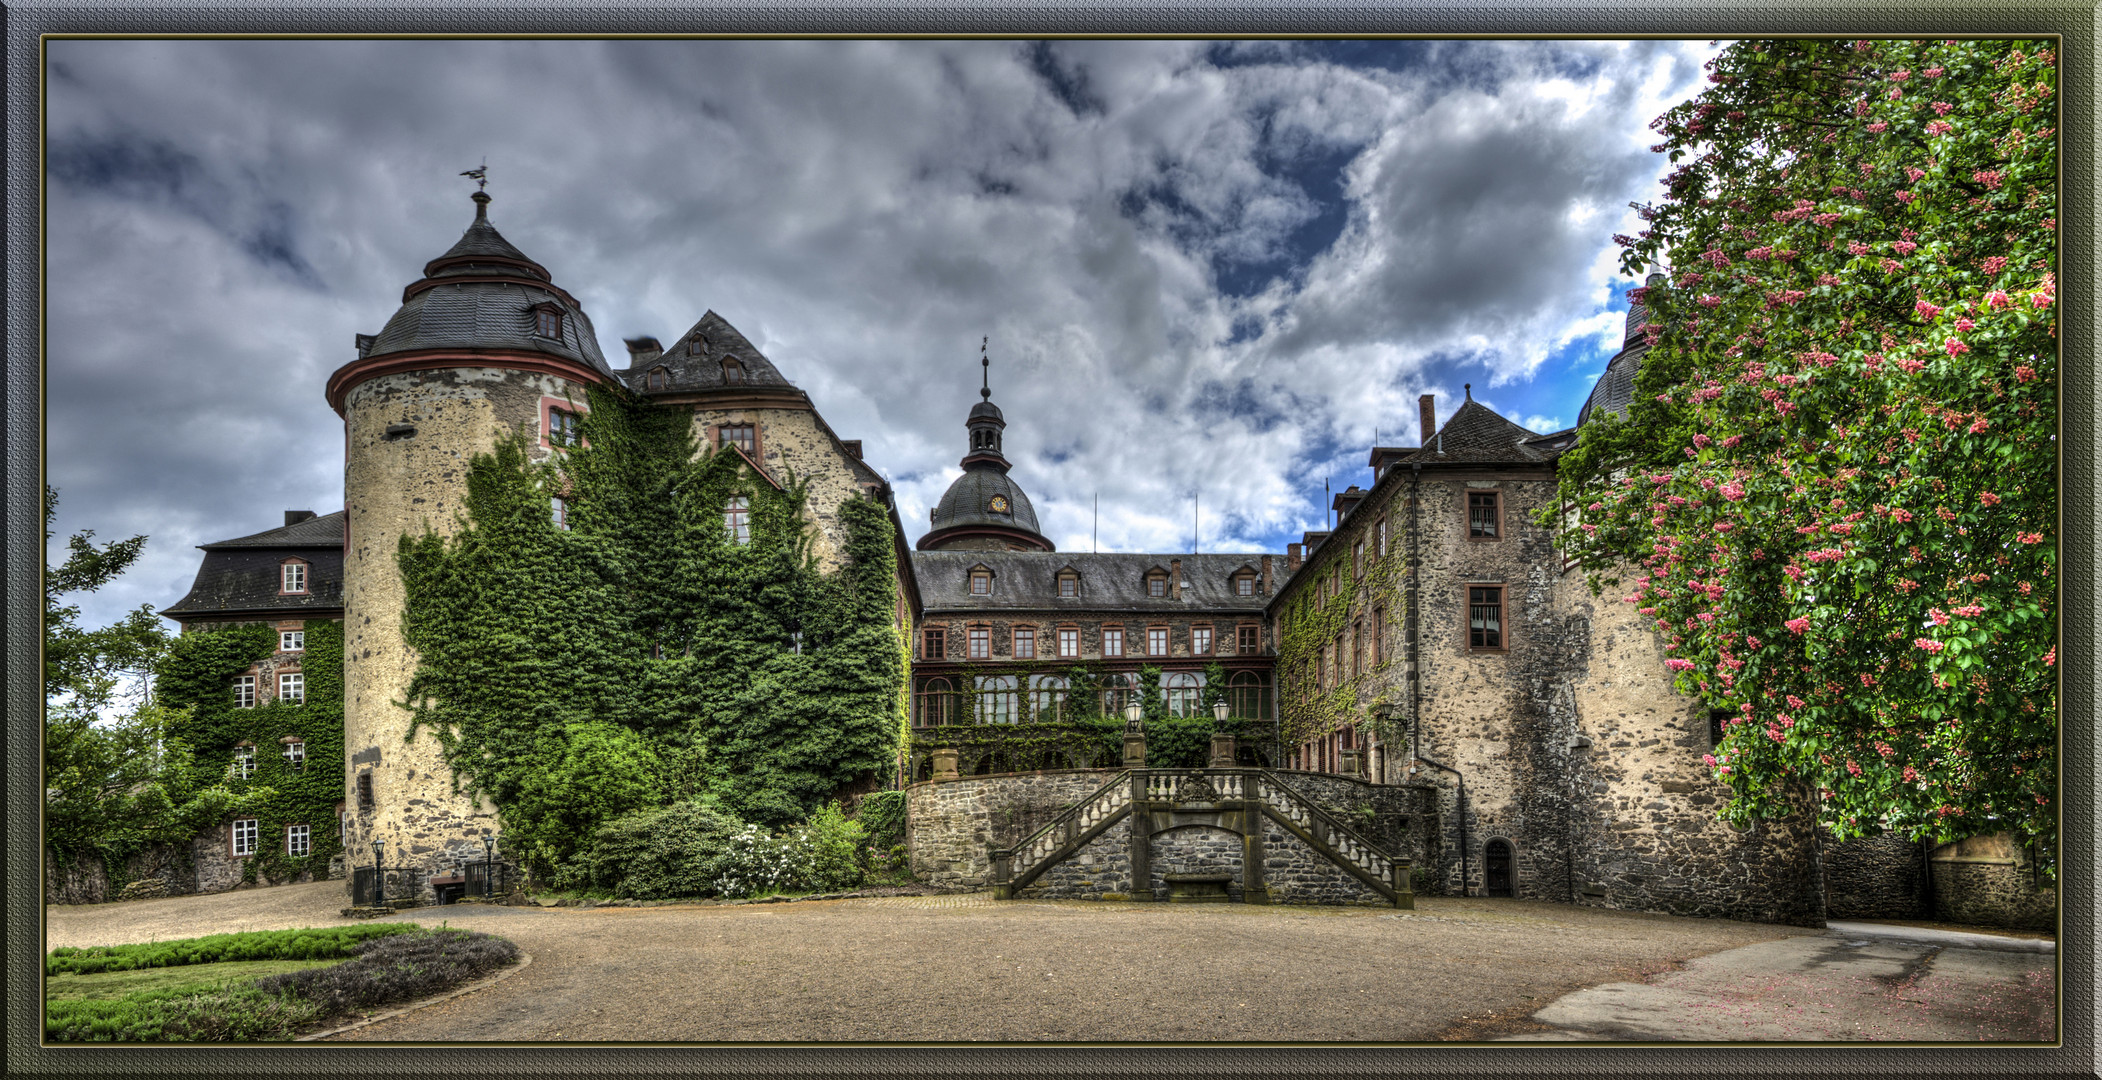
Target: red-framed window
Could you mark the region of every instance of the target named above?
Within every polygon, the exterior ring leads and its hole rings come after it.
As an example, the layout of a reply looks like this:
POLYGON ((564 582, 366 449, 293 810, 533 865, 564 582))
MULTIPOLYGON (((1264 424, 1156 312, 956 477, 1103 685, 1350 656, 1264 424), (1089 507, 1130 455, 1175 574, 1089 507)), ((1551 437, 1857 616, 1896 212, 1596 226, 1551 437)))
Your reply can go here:
POLYGON ((717 430, 717 443, 719 447, 734 445, 740 448, 748 455, 756 456, 756 425, 752 423, 722 424, 717 430))
POLYGON ((1260 624, 1252 623, 1244 623, 1237 626, 1238 644, 1238 651, 1244 655, 1252 655, 1260 652, 1260 624))
POLYGON ((945 658, 946 628, 924 628, 922 638, 922 658, 928 660, 941 660, 945 658))
POLYGON ((968 658, 975 660, 990 659, 990 624, 978 623, 969 625, 967 632, 968 648, 968 658))
POLYGON ((1102 630, 1103 655, 1105 658, 1120 657, 1124 656, 1124 628, 1105 626, 1102 630))
POLYGON ((1080 654, 1080 632, 1078 627, 1069 625, 1057 627, 1058 657, 1063 658, 1078 658, 1080 654))
POLYGON ((727 533, 732 542, 739 544, 750 544, 750 513, 748 496, 732 496, 725 505, 724 518, 727 533))
POLYGON ((1036 631, 1034 627, 1018 626, 1012 628, 1011 657, 1018 660, 1034 659, 1036 654, 1036 631))
POLYGON ((1191 655, 1207 655, 1211 653, 1214 633, 1213 627, 1209 625, 1193 625, 1191 629, 1191 655))
POLYGON ((1498 540, 1503 534, 1503 526, 1500 491, 1469 491, 1467 496, 1468 534, 1469 540, 1498 540))
POLYGON ((1151 626, 1147 628, 1147 655, 1154 657, 1167 656, 1169 652, 1169 628, 1165 626, 1151 626))

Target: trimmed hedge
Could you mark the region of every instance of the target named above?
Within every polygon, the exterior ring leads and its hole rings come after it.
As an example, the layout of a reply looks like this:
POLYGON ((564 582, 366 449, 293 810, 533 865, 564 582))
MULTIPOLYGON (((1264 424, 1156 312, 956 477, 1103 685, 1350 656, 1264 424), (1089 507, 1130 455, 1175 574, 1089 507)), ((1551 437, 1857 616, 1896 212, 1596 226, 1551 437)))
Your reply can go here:
POLYGON ((55 948, 46 958, 45 975, 83 974, 234 961, 327 959, 354 955, 358 945, 372 939, 422 930, 417 924, 388 922, 342 927, 232 933, 135 945, 55 948))

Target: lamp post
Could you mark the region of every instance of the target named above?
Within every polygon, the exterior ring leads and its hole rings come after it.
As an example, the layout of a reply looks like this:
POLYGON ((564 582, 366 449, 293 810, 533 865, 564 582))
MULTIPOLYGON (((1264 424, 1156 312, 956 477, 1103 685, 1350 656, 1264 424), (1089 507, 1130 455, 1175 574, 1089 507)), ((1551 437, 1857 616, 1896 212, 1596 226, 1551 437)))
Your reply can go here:
POLYGON ((1237 742, 1234 736, 1222 730, 1230 716, 1231 708, 1228 702, 1222 698, 1214 703, 1212 710, 1215 718, 1215 728, 1210 741, 1209 766, 1214 769, 1229 769, 1235 767, 1237 755, 1237 742))
POLYGON ((375 839, 372 843, 375 859, 374 900, 374 906, 382 906, 385 900, 383 856, 385 842, 381 839, 375 839))
POLYGON ((489 898, 493 896, 493 853, 495 842, 494 835, 485 833, 481 839, 485 852, 484 885, 484 898, 489 898))
POLYGON ((1134 696, 1124 709, 1126 720, 1124 739, 1124 767, 1129 769, 1145 767, 1145 738, 1142 719, 1143 715, 1143 704, 1134 696))

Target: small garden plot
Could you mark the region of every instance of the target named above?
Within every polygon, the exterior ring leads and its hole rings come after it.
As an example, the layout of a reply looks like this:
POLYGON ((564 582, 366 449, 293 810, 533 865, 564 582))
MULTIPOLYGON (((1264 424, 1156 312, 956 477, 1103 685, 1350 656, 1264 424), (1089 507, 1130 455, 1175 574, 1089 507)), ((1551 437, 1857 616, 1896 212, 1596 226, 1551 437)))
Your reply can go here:
POLYGON ((518 960, 520 953, 510 942, 480 933, 402 923, 387 923, 354 927, 233 934, 142 945, 56 950, 46 959, 45 1035, 48 1042, 260 1042, 289 1040, 298 1032, 369 1009, 425 997, 481 977, 518 960))

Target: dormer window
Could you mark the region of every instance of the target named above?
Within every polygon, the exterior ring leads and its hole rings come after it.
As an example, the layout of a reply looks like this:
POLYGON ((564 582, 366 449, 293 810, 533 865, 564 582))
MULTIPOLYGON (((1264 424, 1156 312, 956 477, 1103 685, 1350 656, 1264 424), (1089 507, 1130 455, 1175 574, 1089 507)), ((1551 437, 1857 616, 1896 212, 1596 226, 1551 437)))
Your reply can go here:
POLYGON ((990 570, 985 568, 974 568, 969 575, 969 582, 970 594, 976 596, 989 596, 991 590, 992 574, 990 570))
POLYGON ((654 391, 659 391, 667 388, 669 380, 668 369, 660 366, 651 370, 647 377, 647 389, 654 391))
POLYGON ((1255 595, 1255 574, 1244 571, 1233 578, 1233 589, 1236 596, 1247 597, 1255 595))
POLYGON ((687 341, 687 350, 689 355, 698 356, 704 355, 707 347, 707 340, 703 335, 695 334, 687 341))
POLYGON ((1059 573, 1057 577, 1057 595, 1061 598, 1074 598, 1078 596, 1079 577, 1076 571, 1067 570, 1059 573))
POLYGON ((746 376, 742 363, 734 358, 728 358, 723 361, 723 380, 726 385, 734 385, 741 384, 746 376))
POLYGON ((560 310, 550 305, 543 305, 535 310, 535 331, 537 336, 558 340, 562 338, 563 322, 563 315, 560 310))
POLYGON ((307 573, 307 563, 301 560, 288 560, 281 565, 281 594, 304 594, 308 592, 307 573))
POLYGON ((1167 575, 1159 570, 1148 574, 1146 581, 1146 593, 1149 598, 1164 598, 1167 594, 1167 575))

